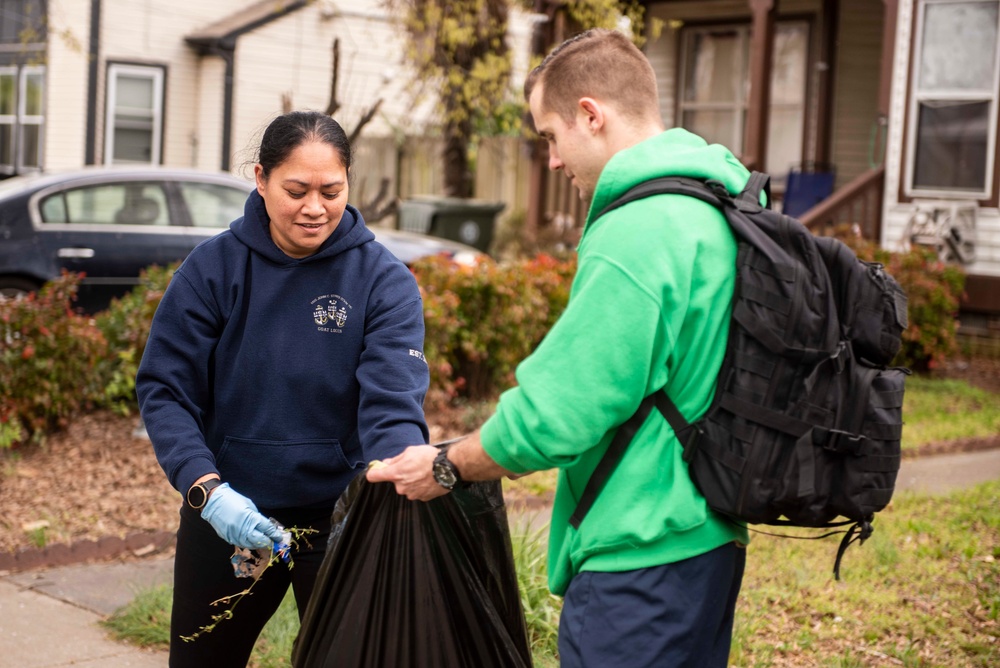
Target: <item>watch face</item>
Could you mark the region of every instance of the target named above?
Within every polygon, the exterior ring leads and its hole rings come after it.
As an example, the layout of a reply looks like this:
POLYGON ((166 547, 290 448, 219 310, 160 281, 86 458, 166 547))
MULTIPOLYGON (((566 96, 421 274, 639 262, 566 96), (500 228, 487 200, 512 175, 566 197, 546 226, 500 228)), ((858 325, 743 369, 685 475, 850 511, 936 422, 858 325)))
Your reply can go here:
POLYGON ((435 480, 441 485, 447 489, 453 489, 457 481, 457 476, 450 462, 445 461, 435 461, 433 469, 435 480))
POLYGON ((198 509, 205 505, 206 497, 205 489, 200 485, 195 485, 188 491, 188 502, 191 507, 198 509))
POLYGON ((191 487, 188 492, 187 497, 188 504, 195 509, 201 509, 207 502, 211 491, 222 484, 220 480, 214 478, 210 478, 201 483, 196 484, 191 487))

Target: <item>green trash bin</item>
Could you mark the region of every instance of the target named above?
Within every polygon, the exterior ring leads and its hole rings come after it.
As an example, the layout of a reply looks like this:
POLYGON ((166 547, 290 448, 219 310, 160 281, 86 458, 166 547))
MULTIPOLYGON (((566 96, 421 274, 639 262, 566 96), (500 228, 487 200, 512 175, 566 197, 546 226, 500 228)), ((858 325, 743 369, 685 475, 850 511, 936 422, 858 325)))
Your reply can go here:
POLYGON ((506 206, 502 203, 458 198, 425 195, 419 195, 400 202, 398 213, 398 227, 402 230, 435 236, 461 242, 487 253, 493 240, 496 215, 506 206))

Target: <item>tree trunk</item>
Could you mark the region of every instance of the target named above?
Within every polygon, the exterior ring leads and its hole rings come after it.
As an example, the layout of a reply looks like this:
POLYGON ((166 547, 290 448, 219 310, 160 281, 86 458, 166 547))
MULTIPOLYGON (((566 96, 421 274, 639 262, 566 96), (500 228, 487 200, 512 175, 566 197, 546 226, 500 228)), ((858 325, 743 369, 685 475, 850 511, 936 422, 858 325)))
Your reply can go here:
POLYGON ((443 160, 444 194, 451 197, 466 198, 471 198, 473 194, 473 183, 468 156, 469 144, 471 140, 471 123, 466 122, 449 123, 446 128, 445 143, 442 156, 443 160))

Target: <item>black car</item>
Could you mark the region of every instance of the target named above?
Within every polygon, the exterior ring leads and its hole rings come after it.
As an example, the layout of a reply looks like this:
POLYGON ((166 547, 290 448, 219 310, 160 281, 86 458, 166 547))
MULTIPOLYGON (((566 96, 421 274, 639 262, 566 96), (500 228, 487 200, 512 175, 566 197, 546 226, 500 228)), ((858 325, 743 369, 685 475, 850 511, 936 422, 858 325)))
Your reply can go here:
MULTIPOLYGON (((137 284, 140 271, 153 264, 165 266, 184 258, 197 243, 227 228, 231 221, 242 215, 245 201, 254 184, 227 174, 189 170, 147 167, 110 168, 96 167, 66 173, 25 175, 0 181, 0 297, 16 297, 35 290, 65 270, 84 273, 76 304, 91 313, 106 307, 113 296, 122 296, 137 284)), ((376 238, 407 265, 424 256, 445 253, 462 263, 482 254, 477 249, 444 239, 373 226, 376 238)))

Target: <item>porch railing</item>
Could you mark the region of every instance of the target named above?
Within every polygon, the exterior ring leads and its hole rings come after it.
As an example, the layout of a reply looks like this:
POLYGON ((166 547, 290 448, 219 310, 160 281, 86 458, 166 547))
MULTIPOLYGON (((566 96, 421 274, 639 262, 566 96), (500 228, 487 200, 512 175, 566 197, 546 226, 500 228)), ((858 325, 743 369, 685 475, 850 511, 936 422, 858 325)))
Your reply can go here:
POLYGON ((881 236, 883 191, 885 178, 884 165, 861 174, 800 216, 801 222, 816 234, 831 234, 836 226, 843 224, 858 226, 861 237, 878 242, 881 236))

